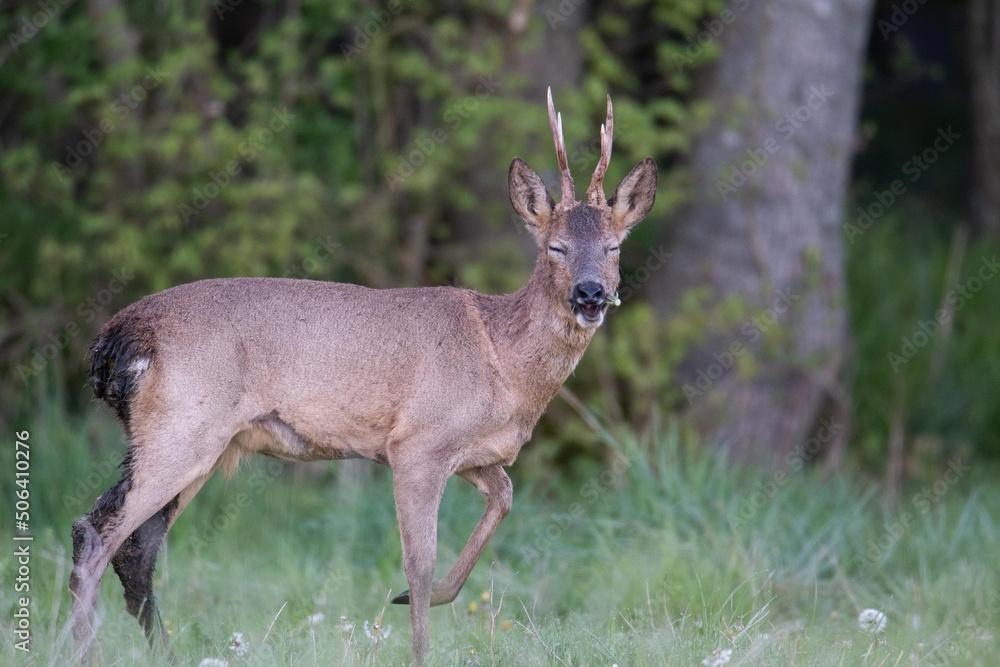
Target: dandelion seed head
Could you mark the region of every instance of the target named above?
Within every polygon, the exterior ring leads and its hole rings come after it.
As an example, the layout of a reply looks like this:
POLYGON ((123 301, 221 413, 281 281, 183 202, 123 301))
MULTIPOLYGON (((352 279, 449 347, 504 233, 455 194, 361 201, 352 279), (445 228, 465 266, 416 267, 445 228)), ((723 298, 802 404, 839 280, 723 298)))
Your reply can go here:
POLYGON ((391 624, 384 627, 382 626, 381 617, 377 617, 370 627, 367 620, 364 622, 363 627, 366 636, 374 642, 377 643, 382 640, 388 638, 392 630, 391 624))
POLYGON ((721 667, 731 661, 732 653, 732 649, 717 649, 708 656, 700 663, 706 667, 721 667))
POLYGON ((249 652, 249 648, 245 640, 242 632, 234 631, 230 638, 229 649, 239 658, 246 656, 249 652))
POLYGON ((878 610, 869 608, 862 611, 858 617, 858 623, 861 629, 868 634, 877 635, 882 633, 886 630, 887 620, 885 614, 878 610))

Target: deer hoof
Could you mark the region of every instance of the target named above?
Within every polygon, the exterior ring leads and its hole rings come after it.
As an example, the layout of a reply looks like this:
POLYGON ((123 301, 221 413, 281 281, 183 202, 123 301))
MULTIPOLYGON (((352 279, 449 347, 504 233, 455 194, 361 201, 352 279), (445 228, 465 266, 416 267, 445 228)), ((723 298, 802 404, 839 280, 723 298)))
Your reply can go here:
POLYGON ((409 590, 407 590, 394 597, 391 601, 392 604, 396 604, 407 605, 410 603, 410 597, 409 590))

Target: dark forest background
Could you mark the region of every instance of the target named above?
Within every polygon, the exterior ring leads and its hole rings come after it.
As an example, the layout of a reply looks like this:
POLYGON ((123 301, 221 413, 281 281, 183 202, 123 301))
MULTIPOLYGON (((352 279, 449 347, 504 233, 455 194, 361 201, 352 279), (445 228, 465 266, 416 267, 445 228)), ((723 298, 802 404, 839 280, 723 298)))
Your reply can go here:
POLYGON ((737 0, 432 2, 395 0, 386 3, 231 0, 212 2, 40 1, 2 4, 0 66, 0 419, 9 428, 53 402, 70 415, 99 409, 84 386, 86 345, 111 313, 148 293, 206 277, 256 275, 357 282, 376 287, 453 284, 488 291, 513 291, 527 278, 534 248, 508 203, 505 172, 515 154, 527 160, 554 188, 558 177, 544 105, 544 90, 552 85, 577 179, 587 178, 596 162, 605 94, 615 105, 615 150, 607 181, 616 184, 635 161, 652 154, 662 170, 656 206, 623 249, 623 300, 569 382, 570 401, 556 399, 522 457, 533 474, 603 459, 601 440, 571 406, 574 396, 601 418, 647 430, 674 423, 691 447, 723 448, 735 462, 771 466, 803 452, 806 462, 887 478, 891 488, 937 469, 958 452, 986 460, 1000 456, 1000 361, 996 341, 1000 198, 1000 9, 989 1, 737 0))

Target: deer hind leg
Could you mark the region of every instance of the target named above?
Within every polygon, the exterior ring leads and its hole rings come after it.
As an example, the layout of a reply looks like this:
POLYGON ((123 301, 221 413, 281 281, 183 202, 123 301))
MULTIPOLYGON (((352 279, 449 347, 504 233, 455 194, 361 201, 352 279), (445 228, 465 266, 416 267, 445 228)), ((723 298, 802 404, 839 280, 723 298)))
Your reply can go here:
POLYGON ((425 664, 429 648, 429 614, 437 543, 437 516, 447 477, 441 470, 430 464, 393 468, 393 490, 402 544, 404 570, 410 589, 394 599, 393 603, 409 604, 411 615, 411 657, 414 665, 425 664))
POLYGON ((152 581, 157 555, 167 531, 172 516, 178 509, 178 496, 172 500, 149 518, 125 540, 112 559, 111 563, 124 588, 124 596, 128 613, 138 619, 152 647, 155 641, 154 629, 159 629, 159 636, 165 646, 167 638, 153 595, 152 581))
POLYGON ((81 659, 87 655, 95 634, 94 611, 99 585, 105 571, 113 559, 126 590, 126 602, 130 612, 138 616, 150 635, 156 614, 151 595, 151 578, 157 550, 167 529, 182 507, 193 494, 185 493, 191 486, 210 473, 213 464, 191 463, 191 454, 186 455, 176 447, 177 438, 165 438, 140 446, 132 445, 122 480, 99 498, 90 513, 75 522, 72 530, 74 566, 70 578, 70 589, 73 599, 71 620, 81 659))
POLYGON ((218 465, 210 473, 195 480, 171 501, 148 519, 126 539, 113 558, 112 565, 123 586, 127 612, 139 621, 152 648, 158 637, 165 647, 168 637, 162 623, 153 593, 152 581, 158 552, 167 533, 180 514, 214 472, 218 465))

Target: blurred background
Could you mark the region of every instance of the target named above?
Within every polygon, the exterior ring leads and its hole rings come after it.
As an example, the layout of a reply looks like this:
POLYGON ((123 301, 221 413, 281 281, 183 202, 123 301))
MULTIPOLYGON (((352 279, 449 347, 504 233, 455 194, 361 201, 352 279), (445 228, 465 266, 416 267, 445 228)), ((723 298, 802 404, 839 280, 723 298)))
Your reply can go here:
MULTIPOLYGON (((742 664, 993 664, 1000 615, 1000 9, 992 0, 507 0, 498 2, 216 0, 214 2, 0 1, 0 428, 8 434, 30 430, 32 530, 37 530, 33 605, 49 606, 46 635, 59 665, 58 625, 66 616, 69 527, 117 477, 125 436, 85 384, 86 346, 117 309, 157 290, 210 276, 284 276, 379 286, 453 285, 500 293, 527 280, 536 253, 522 223, 510 210, 506 169, 520 155, 557 191, 557 171, 544 92, 551 85, 577 183, 587 182, 599 155, 598 131, 609 93, 615 105, 614 152, 606 183, 609 192, 639 159, 652 154, 661 170, 656 206, 623 246, 621 308, 615 308, 511 470, 518 494, 510 516, 451 612, 435 615, 435 641, 454 649, 454 664, 721 664, 720 646, 746 652, 742 664), (857 629, 857 613, 867 605, 888 612, 894 653, 857 629), (494 654, 494 629, 515 624, 494 654)), ((259 664, 334 664, 337 656, 317 655, 311 617, 351 618, 320 627, 321 645, 337 653, 343 627, 376 617, 386 590, 402 583, 387 471, 358 462, 286 466, 263 458, 230 481, 212 481, 170 535, 175 561, 163 557, 156 585, 166 596, 167 626, 181 627, 179 656, 218 655, 234 627, 261 649, 259 664)), ((481 513, 481 500, 468 485, 451 486, 441 511, 441 566, 449 565, 481 513)), ((106 576, 109 625, 122 621, 119 665, 145 654, 133 621, 120 611, 120 588, 106 576)), ((345 664, 375 663, 379 649, 343 630, 345 664)), ((0 591, 0 607, 15 609, 12 586, 0 591)), ((4 498, 16 492, 12 475, 0 479, 4 498)), ((396 635, 395 658, 406 662, 406 642, 396 635)))
MULTIPOLYGON (((595 167, 605 93, 612 94, 617 119, 609 188, 639 159, 650 153, 662 169, 656 208, 627 243, 622 262, 624 304, 601 333, 567 387, 602 417, 647 430, 654 420, 674 420, 699 447, 724 449, 734 461, 772 467, 816 437, 807 461, 901 480, 958 451, 994 459, 1000 452, 1000 404, 991 394, 1000 377, 992 330, 1000 315, 994 254, 1000 244, 1000 13, 993 2, 752 0, 588 1, 471 3, 348 3, 218 0, 212 4, 42 0, 3 4, 0 55, 0 365, 4 398, 0 420, 9 424, 53 399, 71 414, 95 409, 83 384, 87 343, 110 314, 145 294, 187 281, 216 276, 282 276, 356 282, 377 287, 450 284, 489 291, 515 290, 530 272, 535 250, 508 203, 505 172, 513 155, 523 156, 557 190, 557 173, 544 104, 545 87, 553 86, 578 181, 595 167)), ((555 402, 541 426, 533 462, 542 468, 602 456, 598 440, 563 400, 555 402)))

